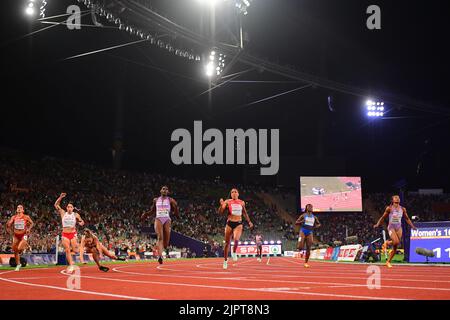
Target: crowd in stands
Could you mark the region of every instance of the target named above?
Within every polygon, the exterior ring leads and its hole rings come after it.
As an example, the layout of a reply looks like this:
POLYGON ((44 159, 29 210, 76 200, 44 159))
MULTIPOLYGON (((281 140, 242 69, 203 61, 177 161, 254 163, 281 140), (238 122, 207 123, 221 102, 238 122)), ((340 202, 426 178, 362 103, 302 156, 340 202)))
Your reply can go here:
MULTIPOLYGON (((140 216, 150 208, 153 197, 159 196, 159 188, 163 185, 168 185, 180 208, 180 218, 173 218, 172 225, 173 230, 211 245, 211 254, 216 256, 222 246, 226 216, 218 214, 217 210, 220 198, 226 198, 232 186, 217 181, 187 180, 142 172, 123 172, 68 160, 58 159, 50 157, 38 158, 29 158, 13 151, 0 151, 0 252, 10 252, 11 236, 6 233, 5 224, 14 213, 18 204, 22 204, 35 223, 29 242, 31 252, 55 252, 55 237, 61 233, 60 219, 53 205, 60 192, 68 193, 67 201, 71 201, 79 211, 87 227, 93 230, 110 250, 119 250, 124 247, 135 252, 149 251, 154 247, 155 239, 141 231, 141 227, 151 225, 153 220, 141 221, 140 216)), ((352 236, 357 235, 359 243, 369 241, 379 236, 379 231, 373 229, 374 217, 364 212, 356 214, 318 214, 323 226, 315 234, 317 242, 330 244, 336 241, 343 241, 347 235, 352 236)), ((281 240, 297 240, 298 234, 292 223, 283 220, 278 216, 276 207, 267 207, 257 195, 261 188, 237 185, 241 198, 246 201, 248 212, 255 226, 255 232, 266 234, 279 234, 281 240)), ((406 197, 404 204, 410 214, 416 214, 424 220, 433 220, 450 219, 449 213, 445 216, 439 216, 431 211, 431 203, 436 202, 449 202, 449 196, 414 196, 406 197)), ((371 194, 370 198, 381 215, 384 210, 389 194, 371 194)), ((244 223, 246 229, 244 237, 250 238, 254 235, 244 223)), ((185 257, 191 254, 185 249, 180 249, 185 257)))

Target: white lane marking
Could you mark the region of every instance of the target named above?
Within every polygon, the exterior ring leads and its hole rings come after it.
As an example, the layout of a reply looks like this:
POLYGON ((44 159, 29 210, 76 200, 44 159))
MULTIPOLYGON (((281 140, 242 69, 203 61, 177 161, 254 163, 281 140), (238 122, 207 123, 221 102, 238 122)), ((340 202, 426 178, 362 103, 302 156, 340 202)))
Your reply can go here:
POLYGON ((29 286, 45 288, 58 290, 65 291, 73 293, 80 293, 92 295, 105 296, 128 299, 139 300, 153 300, 147 298, 128 296, 124 295, 120 295, 105 293, 91 291, 83 290, 74 290, 62 287, 46 285, 37 284, 13 280, 0 277, 0 280, 17 284, 25 285, 29 286))

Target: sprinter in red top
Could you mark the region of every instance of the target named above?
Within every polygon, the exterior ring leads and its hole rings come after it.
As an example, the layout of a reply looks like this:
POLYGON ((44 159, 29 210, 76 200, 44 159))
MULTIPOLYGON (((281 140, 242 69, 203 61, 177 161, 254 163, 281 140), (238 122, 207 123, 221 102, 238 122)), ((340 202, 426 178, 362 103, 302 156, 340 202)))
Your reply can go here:
POLYGON ((223 268, 227 270, 227 261, 231 237, 233 234, 234 243, 232 255, 233 261, 237 261, 237 256, 236 252, 237 246, 243 230, 242 215, 243 215, 248 223, 250 228, 253 228, 253 224, 250 220, 245 207, 245 202, 239 199, 238 200, 239 194, 237 189, 233 188, 230 193, 231 199, 224 200, 220 199, 219 213, 223 214, 226 208, 228 207, 228 214, 227 223, 225 229, 225 236, 224 259, 223 268))
POLYGON ((16 214, 9 220, 6 227, 9 232, 13 234, 13 242, 12 247, 17 265, 15 271, 19 271, 21 266, 20 259, 20 255, 23 251, 28 245, 27 243, 28 237, 33 226, 33 221, 28 215, 24 214, 24 209, 23 205, 18 205, 16 210, 16 214))

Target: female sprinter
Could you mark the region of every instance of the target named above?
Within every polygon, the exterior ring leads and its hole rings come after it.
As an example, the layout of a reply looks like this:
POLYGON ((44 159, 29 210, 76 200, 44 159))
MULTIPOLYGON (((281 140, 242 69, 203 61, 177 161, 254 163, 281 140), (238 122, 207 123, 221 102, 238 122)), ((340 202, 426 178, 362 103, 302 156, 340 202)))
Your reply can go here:
POLYGON ((297 225, 301 225, 300 233, 298 241, 298 249, 303 251, 306 241, 306 251, 304 267, 309 269, 308 259, 309 261, 311 247, 313 242, 313 228, 319 228, 321 225, 317 217, 313 213, 313 207, 311 204, 307 204, 305 208, 305 212, 298 218, 295 224, 297 225))
POLYGON ((91 230, 85 229, 82 236, 80 244, 80 262, 85 264, 83 254, 84 256, 84 252, 88 253, 92 253, 93 258, 99 269, 104 272, 108 272, 110 268, 100 265, 100 255, 103 254, 111 259, 125 261, 125 258, 118 257, 110 253, 104 245, 100 242, 95 234, 91 230))
POLYGON ((27 240, 31 230, 33 226, 33 221, 28 215, 24 214, 24 209, 23 205, 18 205, 16 210, 16 214, 9 220, 6 226, 8 231, 13 234, 13 240, 12 247, 14 254, 16 263, 16 267, 15 271, 19 271, 21 266, 20 259, 20 255, 28 246, 27 240))
POLYGON ((402 224, 401 220, 403 216, 412 229, 416 230, 417 229, 413 224, 410 219, 404 207, 400 206, 400 198, 398 195, 394 195, 391 200, 391 205, 387 206, 384 213, 377 223, 374 226, 374 228, 378 228, 385 219, 389 216, 388 231, 391 240, 386 242, 384 245, 385 246, 392 244, 393 248, 386 262, 387 268, 392 268, 391 262, 394 256, 401 241, 402 237, 402 224))
POLYGON ((179 209, 176 201, 172 198, 168 196, 169 192, 169 188, 163 185, 160 191, 161 196, 153 199, 153 203, 151 208, 149 212, 144 213, 141 217, 143 221, 147 216, 152 215, 156 212, 156 216, 154 224, 154 228, 157 235, 157 242, 158 252, 159 256, 158 261, 161 265, 163 262, 163 251, 168 247, 170 238, 171 228, 171 222, 170 213, 174 211, 174 214, 178 219, 179 215, 179 209))
POLYGON ((81 227, 84 223, 79 214, 74 212, 74 208, 73 204, 69 202, 66 208, 67 212, 62 209, 60 205, 61 200, 66 196, 66 193, 62 193, 56 201, 54 205, 60 215, 62 222, 63 229, 62 236, 62 243, 64 247, 67 261, 69 265, 67 271, 71 274, 74 270, 73 266, 74 264, 73 259, 71 253, 71 247, 75 253, 78 252, 78 243, 76 227, 77 221, 81 227))
POLYGON ((227 223, 225 229, 225 237, 224 258, 223 269, 227 269, 227 262, 228 254, 230 243, 231 235, 233 235, 234 243, 232 255, 233 261, 237 261, 237 255, 236 253, 238 242, 241 236, 243 230, 242 217, 243 214, 248 223, 250 228, 253 229, 253 224, 250 220, 245 207, 245 202, 239 199, 238 200, 239 194, 237 189, 233 188, 230 193, 231 199, 224 200, 220 199, 219 213, 223 214, 226 208, 228 207, 228 214, 227 223))
POLYGON ((255 237, 255 241, 257 248, 257 257, 258 255, 257 261, 260 262, 262 261, 262 251, 263 239, 262 235, 258 233, 255 237))

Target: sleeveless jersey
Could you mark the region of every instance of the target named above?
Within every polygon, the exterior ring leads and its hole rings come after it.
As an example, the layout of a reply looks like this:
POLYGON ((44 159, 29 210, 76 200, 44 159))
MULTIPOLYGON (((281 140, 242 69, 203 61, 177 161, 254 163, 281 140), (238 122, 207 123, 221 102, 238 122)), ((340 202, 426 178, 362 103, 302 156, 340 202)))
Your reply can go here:
POLYGON ((76 218, 75 213, 70 214, 67 212, 65 212, 63 216, 62 221, 63 228, 74 228, 76 225, 76 218))
POLYGON ((170 198, 168 197, 159 197, 156 201, 156 216, 157 218, 170 217, 171 206, 170 203, 170 198))
POLYGON ((243 216, 242 215, 243 208, 241 200, 229 200, 228 203, 229 215, 239 216, 243 216))
POLYGON ((302 227, 303 228, 309 230, 313 230, 315 221, 315 217, 313 213, 309 214, 306 213, 304 216, 304 221, 302 227))
POLYGON ((400 205, 398 208, 393 208, 395 207, 391 205, 390 207, 389 220, 389 224, 401 224, 401 220, 403 216, 403 209, 400 205))
POLYGON ((26 226, 26 222, 24 218, 20 218, 16 217, 14 220, 14 229, 17 230, 25 230, 26 226))

